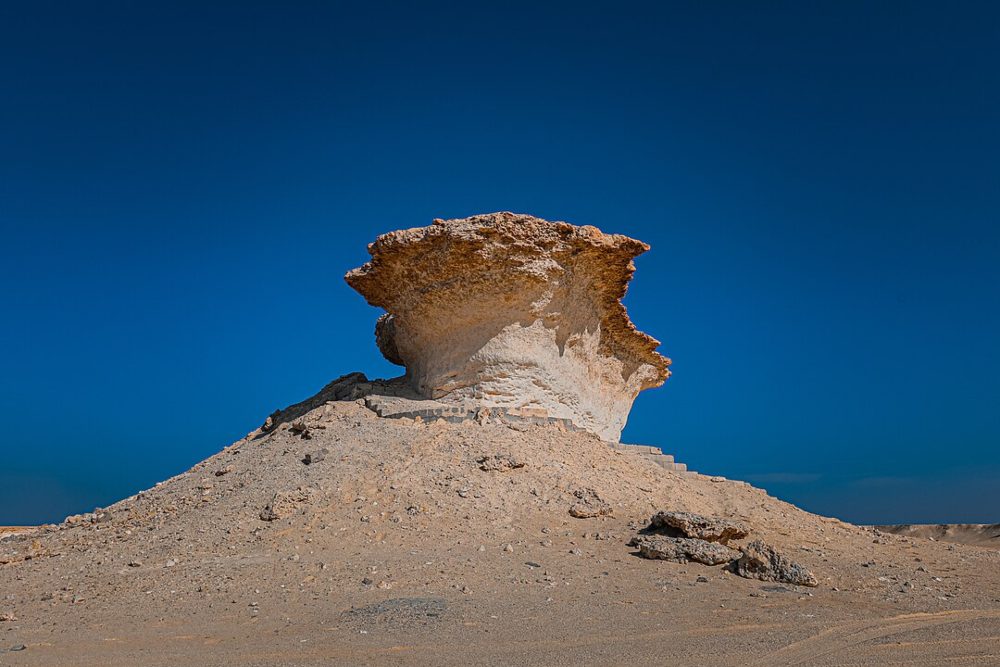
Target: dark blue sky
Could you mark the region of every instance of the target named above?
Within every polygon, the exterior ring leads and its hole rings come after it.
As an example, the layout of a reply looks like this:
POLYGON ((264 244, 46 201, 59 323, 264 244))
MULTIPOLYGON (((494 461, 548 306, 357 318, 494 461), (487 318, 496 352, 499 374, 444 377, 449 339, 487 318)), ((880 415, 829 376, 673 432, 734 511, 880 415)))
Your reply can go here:
POLYGON ((513 210, 627 234, 649 242, 626 302, 637 326, 662 340, 675 374, 663 388, 640 395, 623 440, 660 445, 701 472, 748 479, 810 510, 863 522, 1000 522, 1000 13, 992 3, 689 3, 451 3, 0 3, 0 351, 0 525, 48 521, 111 502, 183 470, 254 428, 274 409, 302 399, 341 373, 395 374, 372 344, 376 312, 344 284, 342 274, 366 260, 365 245, 383 231, 482 212, 513 210))

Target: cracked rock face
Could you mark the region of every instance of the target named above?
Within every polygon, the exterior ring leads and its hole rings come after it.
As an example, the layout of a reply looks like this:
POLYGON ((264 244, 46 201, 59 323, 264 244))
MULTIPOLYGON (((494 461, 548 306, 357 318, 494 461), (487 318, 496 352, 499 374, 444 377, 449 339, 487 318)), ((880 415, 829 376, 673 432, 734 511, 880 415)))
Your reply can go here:
POLYGON ((745 578, 766 581, 772 581, 810 587, 816 587, 818 582, 814 574, 803 566, 792 561, 788 558, 760 540, 755 540, 742 548, 742 555, 734 564, 735 573, 745 578))
POLYGON ((679 537, 670 537, 655 535, 639 535, 631 541, 631 545, 636 547, 642 557, 650 559, 668 560, 682 563, 692 561, 708 565, 717 565, 731 562, 740 557, 740 552, 721 544, 700 539, 679 537))
POLYGON ((742 522, 716 517, 708 517, 687 512, 660 511, 651 518, 649 529, 654 530, 672 529, 678 531, 685 537, 726 544, 732 539, 738 540, 747 537, 750 531, 749 527, 742 522))
POLYGON ((634 328, 621 301, 634 271, 633 258, 649 249, 645 243, 620 235, 606 234, 597 229, 510 213, 496 213, 455 220, 435 220, 431 226, 397 231, 380 236, 369 247, 371 261, 345 275, 346 281, 372 304, 388 311, 376 324, 377 345, 389 361, 406 367, 406 378, 419 395, 442 402, 521 410, 530 415, 567 419, 607 440, 618 441, 635 397, 643 389, 660 386, 669 375, 669 360, 656 352, 659 342, 634 328))

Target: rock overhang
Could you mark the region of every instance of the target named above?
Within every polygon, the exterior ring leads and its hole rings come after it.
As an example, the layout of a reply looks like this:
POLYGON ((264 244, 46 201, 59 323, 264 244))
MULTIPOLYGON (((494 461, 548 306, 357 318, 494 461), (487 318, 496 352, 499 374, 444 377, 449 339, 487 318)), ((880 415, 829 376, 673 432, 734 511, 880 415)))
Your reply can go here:
POLYGON ((621 301, 635 269, 633 259, 650 248, 645 243, 622 235, 604 233, 595 227, 548 221, 528 215, 503 212, 435 222, 431 225, 381 234, 368 248, 372 259, 344 277, 371 304, 387 311, 376 323, 377 344, 388 361, 407 367, 406 377, 417 394, 440 401, 495 407, 540 410, 557 419, 565 419, 608 440, 618 440, 635 396, 643 389, 659 386, 668 378, 670 360, 657 353, 658 341, 634 328, 621 301))

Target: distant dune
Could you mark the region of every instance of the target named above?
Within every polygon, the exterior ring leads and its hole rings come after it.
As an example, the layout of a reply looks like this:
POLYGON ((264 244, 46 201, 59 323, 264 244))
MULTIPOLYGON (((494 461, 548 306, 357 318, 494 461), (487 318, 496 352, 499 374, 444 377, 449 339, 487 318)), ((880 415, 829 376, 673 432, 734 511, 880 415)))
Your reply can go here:
POLYGON ((876 526, 881 531, 898 535, 933 539, 971 545, 1000 546, 1000 523, 995 524, 907 524, 876 526))

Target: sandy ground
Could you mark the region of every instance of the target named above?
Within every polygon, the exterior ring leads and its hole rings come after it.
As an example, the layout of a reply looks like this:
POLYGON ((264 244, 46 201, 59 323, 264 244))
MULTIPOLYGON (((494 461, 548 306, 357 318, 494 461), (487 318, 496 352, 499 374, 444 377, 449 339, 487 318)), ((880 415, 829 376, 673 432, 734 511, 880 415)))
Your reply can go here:
POLYGON ((878 526, 881 531, 893 534, 974 545, 986 546, 1000 549, 1000 524, 930 524, 926 525, 912 524, 899 524, 888 526, 878 526))
POLYGON ((382 419, 354 401, 325 404, 305 416, 307 434, 281 424, 273 433, 250 435, 185 473, 92 516, 72 517, 62 525, 0 539, 0 619, 0 665, 394 665, 621 665, 634 663, 748 665, 1000 665, 1000 550, 890 534, 809 514, 743 483, 670 473, 632 454, 615 452, 592 436, 544 427, 432 423, 382 419), (690 510, 743 520, 762 538, 816 573, 819 587, 801 588, 740 578, 721 567, 643 560, 626 543, 656 510, 690 510), (568 514, 576 490, 591 488, 612 506, 612 516, 578 520, 568 514), (526 465, 509 470, 482 470, 483 456, 513 457, 526 465))

